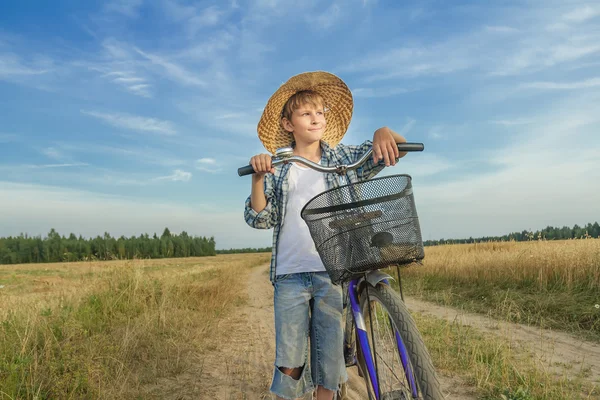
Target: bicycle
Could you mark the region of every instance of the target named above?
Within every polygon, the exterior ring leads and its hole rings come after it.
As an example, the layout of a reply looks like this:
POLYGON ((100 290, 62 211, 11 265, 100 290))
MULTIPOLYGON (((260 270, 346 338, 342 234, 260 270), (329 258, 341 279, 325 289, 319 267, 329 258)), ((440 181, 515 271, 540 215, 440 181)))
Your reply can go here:
MULTIPOLYGON (((344 296, 344 352, 347 367, 357 366, 359 375, 364 379, 370 400, 406 400, 410 399, 437 400, 444 398, 429 354, 418 330, 404 302, 400 272, 400 267, 424 259, 424 250, 412 190, 412 177, 404 174, 376 178, 356 183, 348 183, 328 190, 314 197, 302 208, 301 215, 307 225, 318 252, 333 283, 342 285, 344 296), (389 284, 394 278, 380 269, 396 265, 398 292, 389 284)), ((273 167, 290 162, 297 162, 324 173, 335 173, 342 176, 364 164, 372 154, 372 148, 353 164, 325 167, 293 154, 292 148, 277 149, 272 159, 273 167)), ((402 152, 423 151, 424 147, 422 143, 400 143, 397 148, 402 152)), ((250 175, 255 171, 249 165, 238 169, 238 176, 250 175)), ((343 390, 339 389, 337 398, 344 397, 343 390)))

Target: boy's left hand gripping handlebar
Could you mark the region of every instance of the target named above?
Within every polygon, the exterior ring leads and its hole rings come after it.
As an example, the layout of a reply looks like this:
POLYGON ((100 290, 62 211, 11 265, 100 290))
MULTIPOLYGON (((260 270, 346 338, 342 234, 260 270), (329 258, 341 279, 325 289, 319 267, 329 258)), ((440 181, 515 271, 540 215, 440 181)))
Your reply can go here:
MULTIPOLYGON (((424 143, 399 143, 398 146, 399 151, 404 152, 409 152, 424 151, 424 143)), ((239 177, 253 174, 255 172, 251 164, 238 169, 238 173, 239 177)))

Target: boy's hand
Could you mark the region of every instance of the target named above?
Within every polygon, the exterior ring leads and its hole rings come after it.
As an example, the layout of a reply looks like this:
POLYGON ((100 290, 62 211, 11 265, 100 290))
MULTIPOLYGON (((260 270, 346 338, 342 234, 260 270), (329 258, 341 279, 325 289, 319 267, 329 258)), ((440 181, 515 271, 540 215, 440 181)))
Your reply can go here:
POLYGON ((250 163, 255 171, 255 175, 257 178, 261 178, 267 173, 275 173, 275 169, 272 165, 272 160, 271 155, 267 154, 259 154, 251 158, 250 163))
POLYGON ((373 137, 373 161, 376 163, 383 159, 386 166, 395 165, 396 161, 399 157, 399 153, 396 139, 392 130, 386 127, 376 130, 373 137))

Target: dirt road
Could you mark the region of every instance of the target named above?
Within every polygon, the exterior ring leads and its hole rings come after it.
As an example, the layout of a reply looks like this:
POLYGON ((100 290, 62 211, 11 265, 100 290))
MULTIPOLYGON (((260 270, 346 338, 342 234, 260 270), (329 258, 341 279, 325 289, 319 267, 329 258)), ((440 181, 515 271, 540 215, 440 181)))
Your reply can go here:
MULTIPOLYGON (((269 388, 272 373, 275 350, 274 343, 273 308, 272 302, 273 290, 267 275, 268 267, 262 267, 252 270, 247 287, 249 302, 238 313, 223 321, 221 327, 228 337, 219 347, 207 355, 199 384, 201 388, 201 398, 226 399, 271 399, 269 388)), ((356 400, 367 399, 363 380, 358 376, 356 367, 350 367, 348 373, 350 378, 347 387, 346 400, 356 400)), ((448 399, 464 400, 475 399, 471 394, 472 388, 465 386, 457 379, 442 379, 441 381, 449 395, 448 399)), ((311 399, 309 395, 304 399, 311 399)), ((179 399, 184 397, 173 397, 179 399)))
MULTIPOLYGON (((151 393, 158 397, 168 399, 271 399, 269 388, 275 351, 273 322, 272 289, 267 273, 268 266, 252 269, 246 288, 250 301, 236 313, 221 321, 220 326, 221 337, 215 340, 215 346, 201 356, 204 362, 174 379, 161 382, 156 387, 162 389, 151 393)), ((406 301, 411 311, 432 314, 439 318, 459 321, 485 331, 505 335, 509 332, 509 336, 516 344, 528 346, 547 367, 558 374, 576 374, 582 368, 588 368, 592 381, 600 380, 600 348, 597 344, 578 341, 566 334, 544 331, 514 324, 500 323, 478 315, 467 314, 452 309, 410 299, 406 301)), ((459 378, 449 378, 441 376, 440 380, 448 399, 475 400, 474 388, 465 385, 459 378)), ((355 366, 348 369, 349 376, 347 400, 367 399, 362 378, 358 377, 355 366)))

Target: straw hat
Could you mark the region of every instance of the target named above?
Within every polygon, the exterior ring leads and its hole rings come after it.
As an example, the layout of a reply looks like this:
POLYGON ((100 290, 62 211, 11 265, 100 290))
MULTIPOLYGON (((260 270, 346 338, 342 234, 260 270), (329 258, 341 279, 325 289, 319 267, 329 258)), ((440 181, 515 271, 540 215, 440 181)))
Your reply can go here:
POLYGON ((291 146, 293 135, 283 129, 280 122, 284 105, 293 94, 304 90, 312 90, 320 94, 325 102, 324 107, 328 110, 325 114, 327 123, 326 129, 322 138, 329 146, 334 147, 341 141, 349 126, 353 111, 353 100, 351 92, 345 83, 338 77, 330 73, 322 71, 306 72, 292 77, 285 83, 272 95, 264 109, 263 113, 257 127, 258 135, 264 146, 273 155, 278 148, 291 146))

